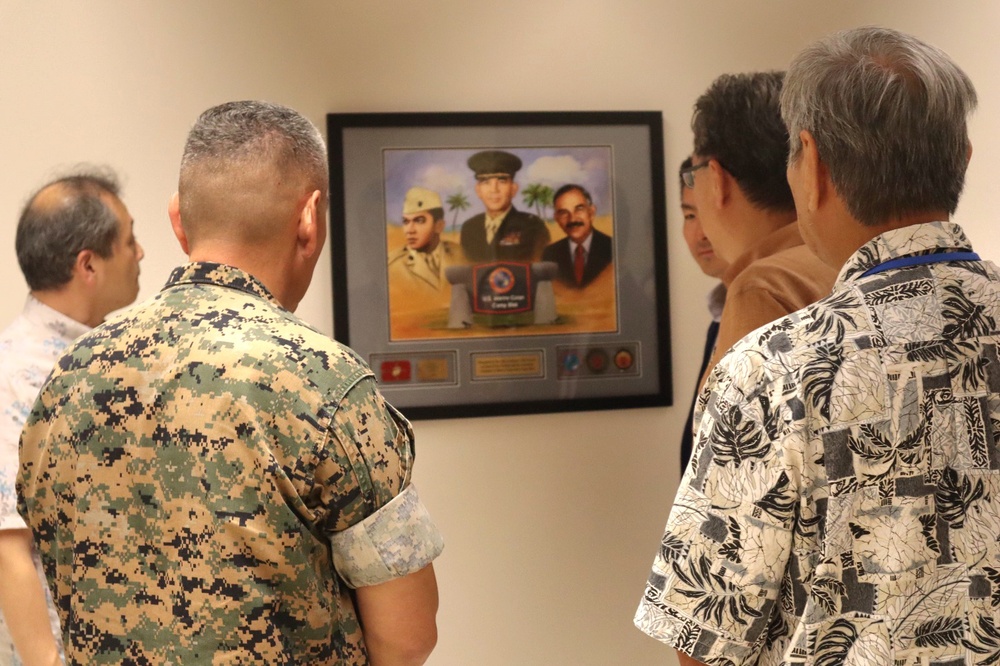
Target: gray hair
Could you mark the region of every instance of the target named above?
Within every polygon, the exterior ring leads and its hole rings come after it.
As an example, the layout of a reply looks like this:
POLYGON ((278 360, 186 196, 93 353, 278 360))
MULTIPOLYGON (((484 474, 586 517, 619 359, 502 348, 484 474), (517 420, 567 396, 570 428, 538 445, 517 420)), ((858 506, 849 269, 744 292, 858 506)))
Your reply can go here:
POLYGON ((46 183, 32 194, 22 210, 16 230, 15 247, 19 265, 29 287, 33 291, 56 289, 71 281, 73 267, 79 252, 89 249, 102 258, 110 257, 119 233, 119 218, 103 199, 101 195, 119 197, 120 187, 118 178, 114 171, 106 167, 85 166, 76 168, 74 172, 46 183))
POLYGON ((978 101, 971 80, 944 52, 909 35, 885 28, 865 27, 833 34, 806 48, 795 58, 787 72, 781 99, 781 112, 790 134, 789 163, 797 159, 802 148, 799 134, 804 129, 813 136, 820 157, 829 170, 833 185, 851 213, 862 224, 873 226, 911 214, 939 210, 954 213, 963 187, 968 155, 967 119, 978 101))
POLYGON ((217 184, 229 180, 231 188, 254 187, 251 180, 239 180, 254 172, 275 171, 281 175, 282 182, 296 178, 304 179, 309 188, 321 190, 325 198, 328 191, 328 168, 326 147, 319 130, 306 118, 291 108, 263 101, 234 101, 212 107, 201 114, 188 135, 181 163, 179 189, 181 193, 182 219, 198 217, 199 207, 211 205, 213 199, 226 194, 225 188, 197 193, 198 188, 214 178, 217 184))

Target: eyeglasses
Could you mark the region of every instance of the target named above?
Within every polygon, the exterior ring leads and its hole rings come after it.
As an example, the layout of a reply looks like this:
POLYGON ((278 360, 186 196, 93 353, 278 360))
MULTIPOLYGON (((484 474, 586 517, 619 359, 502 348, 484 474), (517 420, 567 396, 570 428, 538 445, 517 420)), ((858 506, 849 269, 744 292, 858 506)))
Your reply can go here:
POLYGON ((695 183, 694 176, 694 172, 700 169, 707 167, 710 162, 707 161, 700 164, 685 168, 680 171, 680 177, 685 187, 689 188, 693 188, 695 183))

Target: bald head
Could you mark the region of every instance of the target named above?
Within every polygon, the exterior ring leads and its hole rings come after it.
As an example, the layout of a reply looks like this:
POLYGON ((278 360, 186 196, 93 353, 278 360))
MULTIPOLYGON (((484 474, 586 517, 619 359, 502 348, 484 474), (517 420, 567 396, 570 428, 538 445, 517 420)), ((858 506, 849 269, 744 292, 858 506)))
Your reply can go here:
POLYGON ((120 188, 116 175, 108 169, 99 170, 91 168, 47 183, 32 195, 23 209, 18 222, 15 244, 19 264, 31 291, 58 289, 70 281, 74 263, 80 251, 89 250, 101 257, 110 257, 120 230, 119 218, 113 207, 118 200, 120 188))
POLYGON ((296 214, 311 193, 319 189, 325 204, 328 185, 328 171, 325 145, 316 127, 293 109, 256 100, 223 104, 209 109, 200 116, 188 136, 181 165, 178 191, 180 219, 189 244, 196 247, 201 241, 224 239, 246 245, 261 246, 273 239, 296 214))

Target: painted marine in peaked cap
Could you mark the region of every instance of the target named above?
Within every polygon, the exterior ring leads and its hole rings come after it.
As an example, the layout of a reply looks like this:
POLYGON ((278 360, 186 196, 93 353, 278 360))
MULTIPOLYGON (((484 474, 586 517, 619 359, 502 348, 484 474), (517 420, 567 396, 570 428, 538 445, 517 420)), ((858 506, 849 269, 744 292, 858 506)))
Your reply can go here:
POLYGON ((468 166, 473 170, 476 180, 475 190, 487 210, 466 220, 461 229, 461 246, 468 260, 474 263, 483 263, 493 261, 510 261, 531 262, 539 260, 544 249, 549 244, 550 234, 543 220, 536 215, 520 211, 513 207, 512 202, 519 189, 514 177, 522 165, 521 159, 509 152, 498 150, 488 150, 475 153, 468 160, 468 166))

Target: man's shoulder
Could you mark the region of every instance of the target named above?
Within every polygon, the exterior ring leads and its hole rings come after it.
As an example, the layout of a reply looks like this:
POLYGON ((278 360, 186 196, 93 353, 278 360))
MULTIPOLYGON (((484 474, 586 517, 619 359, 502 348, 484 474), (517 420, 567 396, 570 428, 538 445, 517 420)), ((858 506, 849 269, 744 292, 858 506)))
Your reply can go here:
POLYGON ((24 341, 27 327, 25 317, 19 315, 0 331, 0 359, 0 363, 6 360, 10 357, 8 351, 24 341))
POLYGON ((335 356, 354 362, 359 360, 349 349, 291 312, 260 296, 218 285, 186 284, 170 288, 96 328, 76 341, 74 348, 87 347, 127 362, 149 354, 153 350, 168 347, 182 349, 192 345, 201 345, 212 350, 211 356, 221 365, 233 360, 266 356, 274 359, 287 358, 289 363, 296 364, 304 354, 317 353, 331 358, 335 356))
POLYGON ((731 372, 735 369, 752 374, 751 370, 761 373, 754 381, 778 380, 790 374, 796 374, 806 365, 840 353, 846 338, 856 337, 868 322, 863 299, 856 290, 848 288, 833 293, 752 331, 739 340, 719 363, 717 369, 731 372))
MULTIPOLYGON (((251 355, 258 350, 260 354, 272 358, 283 358, 295 373, 304 372, 308 374, 351 375, 367 371, 367 367, 354 351, 291 312, 263 299, 248 295, 245 306, 247 315, 232 319, 230 330, 220 330, 218 335, 246 340, 251 355), (302 368, 302 361, 307 358, 313 359, 302 368)), ((237 356, 245 350, 233 350, 237 356)), ((245 300, 237 296, 238 301, 245 300)))
POLYGON ((460 262, 464 261, 464 253, 461 248, 461 244, 446 240, 441 240, 439 246, 440 251, 444 258, 451 262, 460 262))
POLYGON ((562 249, 565 248, 569 245, 569 240, 567 236, 546 246, 543 251, 543 257, 547 255, 553 255, 557 253, 562 249))
POLYGON ((612 237, 604 233, 597 229, 593 229, 593 236, 594 238, 593 243, 595 247, 608 248, 612 246, 612 237))
POLYGON ((534 213, 519 210, 516 208, 511 208, 511 209, 507 216, 507 220, 517 221, 524 224, 538 224, 545 225, 544 220, 534 213))
POLYGON ((409 253, 408 248, 405 246, 389 253, 387 262, 390 266, 403 260, 406 259, 409 253))
MULTIPOLYGON (((19 316, 0 332, 0 403, 9 403, 25 399, 27 393, 36 393, 52 365, 50 361, 47 367, 42 367, 37 356, 42 341, 37 337, 37 333, 23 317, 19 316)), ((8 408, 10 404, 0 404, 0 409, 8 408)))
POLYGON ((819 292, 816 298, 829 292, 836 280, 838 271, 827 265, 804 245, 783 249, 749 263, 729 284, 730 293, 737 294, 742 290, 750 288, 763 288, 769 290, 783 290, 790 284, 806 284, 814 286, 819 292))
POLYGON ((758 272, 791 266, 799 267, 804 266, 829 272, 834 270, 819 259, 806 245, 798 245, 793 247, 784 248, 766 256, 756 259, 747 265, 740 275, 748 272, 758 272))
MULTIPOLYGON (((67 336, 60 336, 56 331, 39 325, 23 315, 19 316, 0 332, 0 375, 6 376, 43 373, 43 378, 51 369, 54 362, 72 340, 67 336)), ((39 388, 40 383, 36 382, 35 389, 39 388)))

